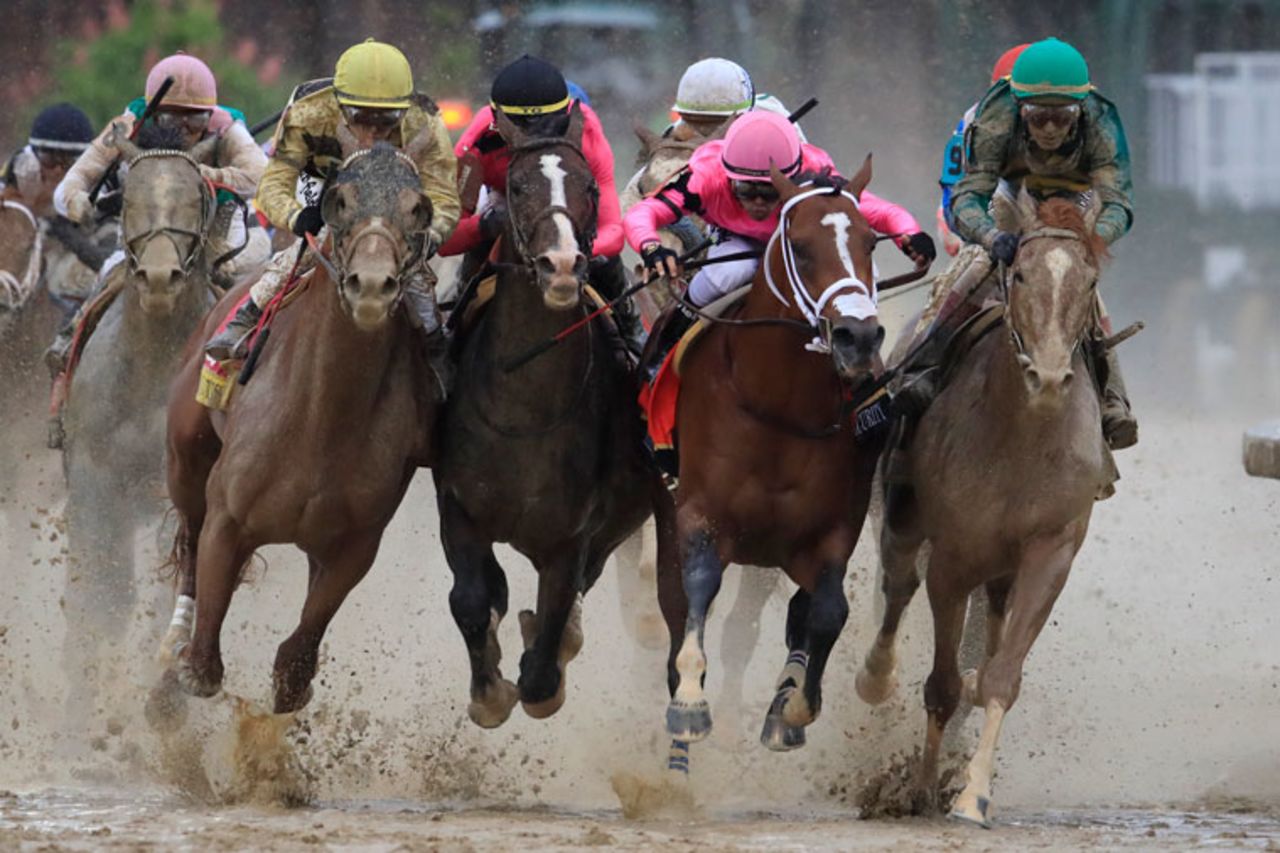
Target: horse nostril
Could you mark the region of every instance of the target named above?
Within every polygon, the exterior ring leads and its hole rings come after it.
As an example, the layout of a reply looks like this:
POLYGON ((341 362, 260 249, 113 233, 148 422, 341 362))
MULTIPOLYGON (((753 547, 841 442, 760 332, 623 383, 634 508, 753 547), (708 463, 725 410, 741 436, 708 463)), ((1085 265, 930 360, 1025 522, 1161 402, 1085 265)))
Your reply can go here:
POLYGON ((573 270, 576 277, 581 278, 586 275, 588 266, 588 259, 580 251, 575 258, 573 270))
POLYGON ((1069 370, 1064 374, 1061 385, 1064 391, 1068 389, 1070 386, 1074 377, 1074 371, 1069 370))
POLYGON ((835 327, 831 333, 832 345, 839 348, 849 348, 855 345, 856 341, 856 337, 852 330, 844 327, 835 327))
POLYGON ((382 291, 383 295, 388 296, 392 295, 398 287, 398 280, 392 276, 387 276, 384 280, 382 287, 382 291))
POLYGON ((556 264, 546 255, 540 255, 535 262, 536 269, 539 275, 546 276, 550 276, 556 274, 556 264))
POLYGON ((1038 392, 1041 388, 1043 384, 1041 376, 1038 370, 1034 367, 1025 367, 1026 380, 1029 388, 1033 391, 1038 392))

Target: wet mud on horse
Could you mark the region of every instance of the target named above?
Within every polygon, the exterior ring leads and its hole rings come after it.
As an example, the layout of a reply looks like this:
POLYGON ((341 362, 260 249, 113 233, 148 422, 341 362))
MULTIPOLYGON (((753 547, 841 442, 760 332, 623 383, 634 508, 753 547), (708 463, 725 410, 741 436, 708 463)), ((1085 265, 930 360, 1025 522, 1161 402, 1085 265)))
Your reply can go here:
POLYGON ((588 310, 582 287, 595 228, 597 189, 580 147, 582 118, 575 110, 565 138, 527 138, 498 112, 499 127, 512 151, 508 179, 509 226, 503 240, 495 295, 460 348, 457 388, 443 416, 439 462, 434 470, 444 550, 455 579, 449 605, 469 652, 472 672, 468 715, 481 727, 496 727, 506 720, 518 699, 535 719, 553 714, 565 701, 564 669, 582 645, 578 602, 598 578, 611 551, 649 516, 654 490, 661 489, 644 456, 635 384, 618 363, 603 321, 595 321, 539 357, 513 370, 512 362, 580 317, 588 310), (508 607, 506 577, 493 552, 494 542, 507 542, 532 562, 539 575, 536 611, 521 611, 520 624, 525 646, 517 687, 501 675, 497 627, 508 607))
MULTIPOLYGON (((919 421, 910 442, 905 481, 888 484, 880 546, 886 604, 883 625, 857 679, 857 691, 867 702, 882 702, 896 685, 896 639, 900 619, 919 584, 915 556, 926 542, 931 545, 925 580, 934 622, 934 664, 923 691, 927 715, 925 747, 917 781, 917 808, 930 812, 938 806, 938 757, 946 724, 963 700, 985 711, 981 737, 968 767, 967 784, 952 808, 952 816, 989 827, 994 752, 1003 719, 1018 697, 1024 660, 1048 618, 1086 534, 1095 498, 1114 481, 1114 470, 1101 434, 1098 396, 1082 348, 1089 333, 1103 246, 1092 230, 1096 209, 1085 216, 1070 202, 1052 199, 1038 208, 1024 190, 1018 204, 1022 235, 1020 248, 1003 286, 1004 322, 980 340, 955 369, 952 379, 919 421), (984 586, 988 604, 985 660, 974 675, 962 676, 956 659, 969 594, 984 586)), ((904 337, 894 355, 900 358, 908 342, 904 337)))
POLYGON ((788 654, 760 739, 771 750, 790 750, 804 744, 804 727, 814 722, 822 706, 821 682, 828 657, 848 615, 843 579, 866 514, 880 441, 869 437, 861 444, 856 438, 849 394, 879 369, 878 349, 884 334, 876 313, 871 254, 876 239, 855 201, 872 176, 869 159, 843 190, 830 184, 799 186, 775 171, 773 181, 783 200, 780 222, 743 305, 731 319, 752 325, 714 324, 685 355, 677 416, 681 467, 674 526, 659 524, 678 548, 681 572, 660 574, 660 599, 670 635, 668 733, 674 738, 671 768, 687 769, 687 743, 708 737, 713 722, 703 690, 707 662, 703 647, 705 621, 728 563, 781 567, 799 587, 789 605, 786 630, 788 654))
POLYGON ((96 670, 108 649, 121 643, 137 597, 134 565, 135 531, 160 519, 165 397, 184 343, 211 302, 206 245, 215 200, 197 165, 216 156, 216 136, 187 152, 160 148, 142 150, 118 133, 116 144, 130 169, 123 197, 122 236, 126 258, 110 274, 128 277, 129 283, 106 311, 82 350, 63 412, 66 435, 63 458, 68 490, 66 512, 69 552, 65 597, 66 635, 65 662, 72 684, 71 705, 83 704, 105 674, 96 670))
MULTIPOLYGON (((275 712, 295 712, 309 701, 323 633, 346 597, 372 566, 383 534, 417 468, 429 463, 437 396, 421 343, 402 303, 405 272, 414 262, 432 214, 411 156, 384 145, 356 152, 354 138, 339 132, 346 160, 321 208, 332 236, 333 261, 318 264, 307 287, 277 317, 253 380, 238 389, 227 413, 213 414, 194 400, 206 340, 248 286, 231 291, 187 345, 184 367, 171 392, 168 427, 168 483, 181 526, 175 545, 180 594, 172 628, 164 641, 162 656, 175 662, 161 686, 171 696, 174 680, 195 696, 214 696, 223 681, 220 630, 243 566, 257 547, 272 543, 294 543, 307 554, 310 570, 307 593, 298 627, 280 646, 273 666, 275 712), (196 619, 191 631, 191 597, 196 619)), ((424 133, 409 148, 431 142, 424 133)))

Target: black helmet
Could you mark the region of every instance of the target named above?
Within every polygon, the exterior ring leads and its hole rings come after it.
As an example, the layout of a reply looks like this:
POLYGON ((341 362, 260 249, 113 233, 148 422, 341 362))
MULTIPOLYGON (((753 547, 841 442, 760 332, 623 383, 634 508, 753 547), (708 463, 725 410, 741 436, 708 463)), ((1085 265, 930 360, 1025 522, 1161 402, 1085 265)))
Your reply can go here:
POLYGON ((497 76, 491 89, 491 105, 511 117, 537 116, 561 112, 569 107, 569 96, 566 82, 561 72, 554 66, 546 61, 526 54, 503 69, 497 76))
POLYGON ((46 108, 40 112, 34 121, 29 141, 32 148, 79 152, 85 150, 94 139, 94 131, 90 121, 83 111, 69 103, 59 103, 46 108))

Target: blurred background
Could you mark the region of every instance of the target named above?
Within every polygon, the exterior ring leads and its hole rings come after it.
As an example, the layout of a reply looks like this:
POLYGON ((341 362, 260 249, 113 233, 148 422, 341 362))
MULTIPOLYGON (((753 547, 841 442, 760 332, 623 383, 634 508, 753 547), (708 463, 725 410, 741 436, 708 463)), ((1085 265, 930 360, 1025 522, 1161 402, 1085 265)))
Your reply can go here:
POLYGON ((814 95, 822 104, 804 120, 807 135, 848 168, 875 152, 874 191, 907 206, 927 228, 933 227, 941 151, 957 119, 985 90, 993 62, 1008 46, 1053 35, 1075 43, 1090 62, 1093 81, 1120 109, 1130 137, 1136 181, 1136 223, 1104 279, 1104 292, 1119 325, 1143 318, 1149 330, 1122 349, 1136 406, 1167 405, 1177 410, 1229 408, 1250 416, 1280 411, 1280 358, 1270 324, 1278 296, 1270 278, 1280 253, 1280 156, 1272 151, 1280 134, 1280 3, 1267 0, 1090 0, 1067 4, 1001 0, 671 0, 495 2, 491 0, 318 0, 291 4, 236 0, 118 0, 89 4, 68 0, 5 0, 8 25, 0 29, 0 148, 7 152, 24 141, 31 117, 44 104, 67 99, 83 107, 100 126, 138 95, 149 63, 181 47, 214 67, 224 103, 242 109, 253 123, 274 113, 301 80, 328 75, 343 48, 370 35, 399 45, 410 58, 421 89, 443 102, 456 134, 484 99, 496 69, 526 51, 558 63, 588 93, 616 149, 620 182, 633 170, 633 122, 663 128, 679 76, 690 61, 713 54, 735 59, 750 71, 758 87, 794 106, 814 95))

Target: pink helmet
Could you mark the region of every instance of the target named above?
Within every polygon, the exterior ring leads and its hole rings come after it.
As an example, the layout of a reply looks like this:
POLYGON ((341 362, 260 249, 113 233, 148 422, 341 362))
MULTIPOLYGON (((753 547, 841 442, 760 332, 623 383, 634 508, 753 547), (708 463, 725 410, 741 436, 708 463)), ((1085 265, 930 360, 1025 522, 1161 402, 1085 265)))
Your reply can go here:
POLYGON ((217 95, 215 78, 208 66, 196 57, 180 52, 156 62, 148 74, 145 89, 145 97, 149 101, 159 89, 165 78, 171 76, 175 81, 162 101, 163 106, 178 107, 200 110, 211 110, 217 106, 217 95))
POLYGON ((776 165, 779 170, 789 175, 799 170, 802 158, 802 147, 797 131, 787 118, 779 114, 763 110, 753 110, 735 119, 726 136, 722 156, 722 163, 731 179, 747 181, 770 181, 770 165, 776 165))

